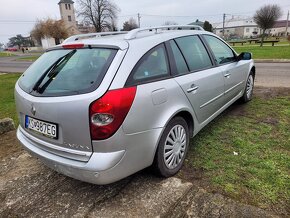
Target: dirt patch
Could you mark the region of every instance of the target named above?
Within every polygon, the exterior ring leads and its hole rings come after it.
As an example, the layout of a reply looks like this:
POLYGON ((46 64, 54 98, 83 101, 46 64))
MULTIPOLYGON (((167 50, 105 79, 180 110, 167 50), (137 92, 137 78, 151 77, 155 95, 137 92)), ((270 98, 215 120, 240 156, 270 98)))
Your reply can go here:
POLYGON ((4 134, 0 136, 0 159, 6 158, 8 156, 18 156, 19 153, 23 150, 19 142, 16 137, 16 131, 11 131, 9 132, 4 134))
POLYGON ((254 94, 254 96, 261 97, 259 98, 265 99, 269 99, 279 97, 283 97, 288 96, 290 100, 290 88, 285 88, 281 87, 273 88, 259 87, 255 87, 254 94))

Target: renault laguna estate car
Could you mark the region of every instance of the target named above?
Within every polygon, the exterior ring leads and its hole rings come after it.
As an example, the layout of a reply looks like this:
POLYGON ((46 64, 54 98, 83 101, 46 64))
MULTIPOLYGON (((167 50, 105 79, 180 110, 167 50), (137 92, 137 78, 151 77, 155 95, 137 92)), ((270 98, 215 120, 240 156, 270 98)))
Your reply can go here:
POLYGON ((161 176, 170 177, 179 171, 185 159, 191 137, 193 137, 206 125, 234 102, 239 99, 246 102, 251 100, 254 85, 255 67, 250 53, 237 54, 227 43, 217 36, 197 26, 163 26, 137 29, 127 32, 116 32, 96 33, 72 36, 61 44, 47 50, 18 80, 15 87, 15 98, 20 124, 17 131, 17 137, 26 150, 52 169, 73 178, 95 184, 108 184, 119 180, 150 166, 161 176))

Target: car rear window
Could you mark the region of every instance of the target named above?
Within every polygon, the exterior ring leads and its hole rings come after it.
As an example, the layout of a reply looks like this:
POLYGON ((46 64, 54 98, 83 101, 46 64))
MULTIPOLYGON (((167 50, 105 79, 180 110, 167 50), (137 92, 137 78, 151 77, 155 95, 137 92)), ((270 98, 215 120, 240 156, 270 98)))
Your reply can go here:
POLYGON ((86 93, 94 90, 98 88, 102 81, 104 76, 117 52, 115 49, 98 48, 87 49, 78 49, 74 50, 70 49, 54 50, 44 53, 22 76, 19 81, 19 86, 26 92, 38 96, 58 96, 80 94, 86 93))

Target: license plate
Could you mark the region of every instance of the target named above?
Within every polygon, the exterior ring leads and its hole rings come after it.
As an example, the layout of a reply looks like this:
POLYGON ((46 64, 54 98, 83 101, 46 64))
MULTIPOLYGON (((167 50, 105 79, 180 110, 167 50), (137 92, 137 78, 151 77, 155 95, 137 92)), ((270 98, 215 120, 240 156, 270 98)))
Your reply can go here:
POLYGON ((48 122, 40 120, 30 117, 26 115, 25 118, 25 128, 32 130, 45 136, 56 139, 58 138, 58 128, 57 124, 55 124, 48 122))

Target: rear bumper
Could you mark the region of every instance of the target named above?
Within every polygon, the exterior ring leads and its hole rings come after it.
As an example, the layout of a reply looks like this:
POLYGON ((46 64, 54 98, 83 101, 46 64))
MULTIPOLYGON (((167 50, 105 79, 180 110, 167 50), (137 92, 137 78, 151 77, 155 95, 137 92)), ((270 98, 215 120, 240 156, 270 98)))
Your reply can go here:
POLYGON ((56 155, 42 149, 34 145, 34 142, 32 141, 22 133, 21 128, 22 127, 18 127, 17 132, 17 137, 20 142, 26 150, 34 156, 38 157, 44 164, 53 169, 61 173, 73 178, 83 181, 96 184, 106 184, 114 182, 121 178, 116 178, 110 173, 110 169, 115 167, 122 159, 125 155, 125 150, 118 151, 105 153, 92 153, 92 154, 88 162, 77 161, 56 155))
POLYGON ((153 161, 156 148, 163 128, 161 128, 129 135, 124 134, 121 127, 113 137, 105 141, 99 142, 93 142, 94 146, 94 151, 87 161, 83 161, 75 160, 60 156, 43 149, 37 145, 37 143, 32 140, 22 132, 22 128, 18 126, 17 135, 18 139, 25 149, 34 156, 38 157, 45 165, 63 174, 76 179, 87 182, 100 185, 112 183, 124 178, 134 173, 151 165, 153 161), (99 148, 103 148, 103 150, 97 149, 99 148))

